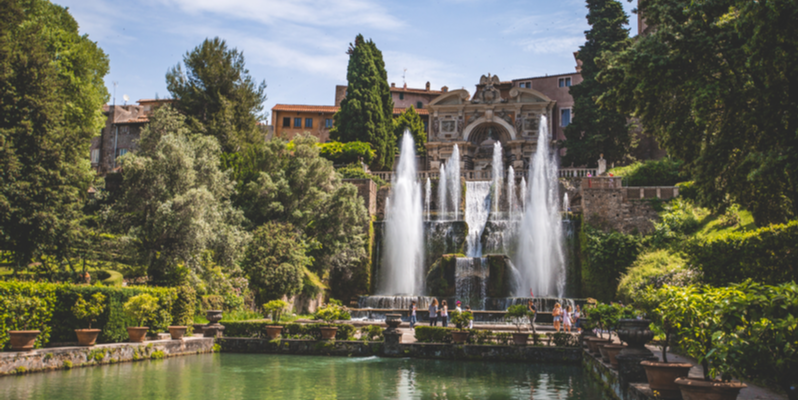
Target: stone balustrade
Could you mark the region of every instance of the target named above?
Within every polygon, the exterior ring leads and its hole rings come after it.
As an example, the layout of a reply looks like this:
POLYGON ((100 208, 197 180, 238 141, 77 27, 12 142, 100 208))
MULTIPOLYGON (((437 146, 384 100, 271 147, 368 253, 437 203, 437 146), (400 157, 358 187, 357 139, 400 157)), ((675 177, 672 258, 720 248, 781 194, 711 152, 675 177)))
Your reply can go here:
MULTIPOLYGON (((467 181, 488 181, 492 179, 492 170, 461 170, 461 176, 467 181)), ((563 168, 558 171, 559 178, 585 177, 590 174, 595 175, 597 170, 593 168, 563 168)), ((439 178, 439 170, 430 170, 428 171, 419 171, 417 174, 419 180, 424 180, 429 178, 433 180, 439 178)), ((387 182, 391 181, 393 175, 393 171, 375 171, 370 173, 387 182)), ((527 178, 528 171, 524 169, 515 170, 515 177, 518 179, 523 178, 527 178)))

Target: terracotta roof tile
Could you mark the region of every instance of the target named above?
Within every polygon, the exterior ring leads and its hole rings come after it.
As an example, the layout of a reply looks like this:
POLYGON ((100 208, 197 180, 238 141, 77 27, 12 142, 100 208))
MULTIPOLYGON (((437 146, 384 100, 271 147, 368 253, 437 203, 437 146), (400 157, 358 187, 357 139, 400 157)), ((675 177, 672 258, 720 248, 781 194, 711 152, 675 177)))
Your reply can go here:
POLYGON ((426 94, 430 94, 439 95, 443 93, 445 93, 440 90, 428 90, 416 88, 407 88, 397 87, 393 87, 389 89, 391 90, 389 91, 396 92, 417 93, 426 94))

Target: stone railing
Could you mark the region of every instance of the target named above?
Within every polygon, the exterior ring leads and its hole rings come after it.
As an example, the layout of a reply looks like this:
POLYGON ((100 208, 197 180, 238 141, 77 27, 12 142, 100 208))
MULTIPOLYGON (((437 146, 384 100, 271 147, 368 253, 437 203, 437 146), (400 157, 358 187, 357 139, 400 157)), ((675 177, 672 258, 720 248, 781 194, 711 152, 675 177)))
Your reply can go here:
POLYGON ((580 178, 587 177, 590 173, 593 177, 597 175, 597 168, 576 168, 570 167, 568 168, 562 168, 558 170, 558 177, 561 178, 582 177, 580 178))
POLYGON ((625 199, 630 200, 649 199, 656 198, 666 200, 678 197, 680 188, 671 186, 664 186, 662 187, 625 187, 625 199))
MULTIPOLYGON (((461 170, 461 176, 467 181, 487 181, 492 179, 492 170, 461 170)), ((597 170, 589 168, 563 168, 558 171, 559 178, 578 177, 585 177, 589 174, 595 175, 597 170)), ((432 179, 439 179, 439 170, 431 170, 429 171, 419 171, 417 174, 419 180, 432 179)), ((374 176, 376 176, 385 181, 390 182, 394 172, 392 171, 376 171, 370 173, 374 176)), ((515 170, 515 178, 527 178, 527 170, 515 170)))

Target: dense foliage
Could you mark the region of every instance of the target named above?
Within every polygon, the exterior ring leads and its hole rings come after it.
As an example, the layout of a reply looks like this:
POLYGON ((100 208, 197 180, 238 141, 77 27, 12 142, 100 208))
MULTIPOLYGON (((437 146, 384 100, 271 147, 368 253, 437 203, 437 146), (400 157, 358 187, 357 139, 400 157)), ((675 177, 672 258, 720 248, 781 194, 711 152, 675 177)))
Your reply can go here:
POLYGON ((602 331, 608 331, 610 338, 610 332, 616 328, 620 319, 630 319, 636 317, 636 310, 631 306, 623 306, 619 304, 605 304, 601 303, 591 307, 585 307, 584 311, 591 324, 601 329, 601 338, 602 336, 602 331))
POLYGON ((591 296, 602 302, 608 302, 615 298, 617 286, 622 275, 637 257, 642 248, 642 240, 639 236, 626 234, 618 232, 604 232, 594 228, 587 224, 582 224, 581 237, 581 250, 583 261, 581 265, 581 291, 584 296, 591 296))
POLYGON ((672 186, 680 182, 687 180, 688 176, 682 171, 683 162, 664 157, 658 160, 649 160, 641 162, 635 162, 627 166, 612 168, 609 173, 622 178, 624 186, 672 186))
POLYGON ((753 231, 728 233, 708 240, 698 239, 689 242, 686 251, 691 268, 701 274, 702 281, 713 286, 724 286, 750 279, 760 283, 775 284, 790 282, 797 282, 798 242, 798 229, 797 220, 786 224, 773 225, 753 231))
POLYGON ((102 293, 94 293, 91 297, 89 301, 85 300, 82 295, 79 296, 76 302, 71 309, 76 318, 80 320, 84 320, 88 322, 88 329, 92 329, 91 326, 103 312, 105 308, 106 298, 102 293))
POLYGON ((402 137, 405 131, 408 130, 414 139, 415 145, 415 151, 418 156, 426 154, 427 132, 426 133, 424 123, 419 115, 413 106, 409 106, 405 111, 393 120, 393 130, 395 141, 395 147, 399 148, 402 137))
POLYGON ((375 157, 375 152, 372 148, 369 143, 354 141, 345 143, 335 142, 318 143, 320 150, 320 156, 332 162, 336 165, 349 164, 362 162, 369 165, 375 157))
POLYGON ((625 115, 614 110, 602 109, 596 103, 596 98, 607 92, 613 83, 601 82, 596 79, 600 69, 595 60, 605 51, 619 52, 630 45, 630 41, 627 28, 628 20, 620 2, 615 0, 586 0, 588 11, 587 19, 591 29, 586 32, 586 42, 580 47, 576 58, 582 63, 580 71, 583 80, 580 84, 571 86, 569 91, 574 100, 574 120, 564 129, 565 141, 560 145, 568 150, 562 160, 563 165, 594 166, 601 153, 610 163, 626 161, 631 145, 631 138, 625 115))
POLYGON ((265 327, 269 326, 280 325, 284 328, 281 334, 283 338, 320 340, 321 336, 320 327, 325 327, 332 326, 338 328, 335 336, 336 340, 353 340, 356 328, 352 325, 348 324, 321 324, 277 323, 267 320, 235 321, 230 321, 224 320, 220 322, 225 326, 225 335, 229 337, 237 337, 262 338, 267 336, 265 327))
POLYGON ((289 305, 288 303, 282 300, 273 300, 269 302, 264 304, 263 304, 262 308, 265 314, 270 317, 273 322, 280 322, 281 316, 286 312, 289 305))
POLYGON ((457 328, 427 326, 415 326, 414 333, 416 341, 422 343, 448 343, 452 342, 452 338, 451 333, 457 328))
POLYGON ((185 115, 192 130, 215 137, 225 152, 236 151, 249 143, 255 143, 263 140, 263 134, 257 125, 259 120, 266 119, 261 113, 266 99, 266 84, 263 80, 258 86, 253 80, 245 66, 243 53, 235 49, 229 49, 225 41, 217 37, 207 40, 183 56, 183 66, 179 64, 169 70, 166 76, 167 87, 175 101, 174 106, 185 115))
POLYGON ((127 316, 131 318, 136 322, 135 326, 140 327, 145 326, 145 322, 153 318, 158 308, 158 299, 150 294, 142 293, 128 299, 123 305, 123 310, 127 316))
POLYGON ((377 175, 373 175, 364 170, 364 167, 360 164, 348 164, 348 165, 338 168, 337 167, 337 171, 340 175, 342 179, 370 179, 374 181, 378 187, 386 186, 387 182, 383 180, 377 175))
POLYGON ((347 309, 342 306, 341 303, 335 300, 331 299, 330 302, 317 309, 317 310, 314 314, 314 319, 322 320, 329 324, 335 320, 349 320, 351 316, 347 309))
POLYGON ((80 224, 82 216, 80 210, 93 176, 88 158, 90 140, 103 126, 102 106, 109 98, 103 79, 109 69, 108 57, 88 36, 79 34, 78 25, 66 8, 44 0, 12 1, 0 3, 2 22, 0 28, 0 155, 0 248, 11 252, 15 269, 23 270, 32 262, 48 276, 65 265, 75 269, 71 263, 85 233, 80 224))
POLYGON ((391 169, 394 162, 395 144, 392 122, 394 107, 386 75, 382 54, 371 40, 367 41, 359 34, 349 50, 350 58, 347 71, 348 88, 345 97, 341 102, 341 109, 334 115, 334 126, 329 135, 334 140, 342 142, 360 141, 370 143, 376 154, 373 165, 376 169, 391 169))
POLYGON ((645 131, 655 135, 660 145, 672 156, 684 161, 696 185, 703 205, 717 212, 736 202, 751 211, 757 224, 781 223, 796 218, 798 185, 797 148, 798 139, 797 68, 797 1, 712 0, 700 2, 688 0, 651 1, 640 3, 643 18, 652 29, 645 35, 640 35, 630 48, 604 55, 598 80, 612 86, 598 100, 601 104, 635 116, 640 120, 645 131))
POLYGON ((181 116, 168 107, 160 107, 152 116, 149 124, 142 130, 138 151, 121 157, 124 181, 119 198, 112 208, 113 218, 124 235, 122 239, 141 264, 147 265, 151 282, 163 285, 182 284, 183 276, 188 274, 196 282, 204 273, 203 257, 213 253, 212 262, 225 267, 233 267, 248 236, 239 228, 243 221, 242 213, 234 208, 229 199, 234 187, 229 175, 219 168, 219 146, 214 138, 190 133, 181 116))
POLYGON ((696 275, 688 268, 686 260, 679 254, 664 249, 641 252, 632 265, 622 277, 617 290, 617 297, 628 303, 636 301, 648 287, 659 288, 665 285, 684 286, 693 283, 697 280, 696 275))
POLYGON ((289 223, 267 222, 253 232, 253 238, 246 250, 241 264, 249 279, 250 287, 259 302, 264 301, 278 299, 285 295, 290 296, 299 294, 303 286, 303 280, 304 270, 310 265, 312 260, 306 255, 308 246, 302 237, 302 233, 289 223))

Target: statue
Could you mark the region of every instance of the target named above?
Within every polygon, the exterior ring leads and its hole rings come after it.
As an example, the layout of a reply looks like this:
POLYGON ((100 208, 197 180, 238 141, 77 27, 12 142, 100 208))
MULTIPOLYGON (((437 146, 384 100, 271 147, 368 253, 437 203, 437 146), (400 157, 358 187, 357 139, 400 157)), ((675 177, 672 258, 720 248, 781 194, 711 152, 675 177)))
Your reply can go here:
POLYGON ((478 93, 476 97, 472 102, 474 104, 484 103, 489 104, 497 102, 505 102, 500 95, 500 91, 494 86, 500 84, 500 81, 498 77, 489 73, 481 77, 479 84, 483 86, 482 90, 478 93))

